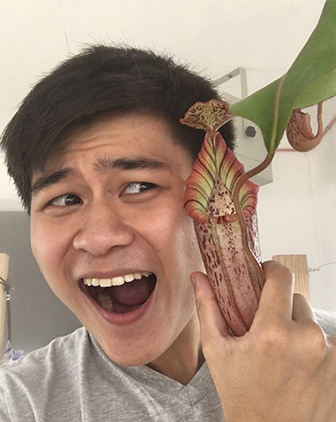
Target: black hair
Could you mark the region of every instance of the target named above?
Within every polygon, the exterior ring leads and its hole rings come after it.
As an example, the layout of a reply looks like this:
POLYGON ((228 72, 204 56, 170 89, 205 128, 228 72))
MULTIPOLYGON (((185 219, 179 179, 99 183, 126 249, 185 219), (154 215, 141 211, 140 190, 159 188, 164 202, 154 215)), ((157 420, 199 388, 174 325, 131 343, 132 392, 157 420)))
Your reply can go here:
MULTIPOLYGON (((67 128, 107 113, 114 114, 133 112, 151 113, 162 117, 170 126, 178 144, 182 146, 195 158, 201 147, 205 133, 181 124, 179 120, 196 101, 204 102, 219 96, 208 80, 189 70, 184 66, 174 63, 171 57, 158 55, 152 51, 128 47, 97 45, 88 47, 81 52, 62 63, 38 83, 25 98, 14 116, 7 126, 2 136, 1 145, 4 152, 9 175, 13 178, 24 207, 29 211, 31 198, 31 179, 34 172, 42 171, 48 159, 67 128)), ((229 148, 233 149, 234 140, 233 127, 229 121, 220 131, 229 148)))

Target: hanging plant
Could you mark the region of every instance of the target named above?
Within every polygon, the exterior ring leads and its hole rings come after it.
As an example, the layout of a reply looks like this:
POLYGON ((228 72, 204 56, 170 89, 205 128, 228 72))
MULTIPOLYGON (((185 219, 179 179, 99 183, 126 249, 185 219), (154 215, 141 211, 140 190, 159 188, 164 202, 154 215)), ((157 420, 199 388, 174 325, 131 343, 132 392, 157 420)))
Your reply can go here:
POLYGON ((206 131, 202 148, 196 160, 191 174, 186 181, 185 206, 187 214, 194 219, 196 233, 207 272, 224 317, 233 334, 242 335, 249 329, 257 308, 264 280, 261 262, 256 211, 258 187, 249 179, 263 170, 270 164, 285 131, 290 145, 299 151, 307 151, 319 144, 325 134, 335 122, 336 115, 324 130, 322 123, 322 102, 336 94, 336 0, 327 0, 317 26, 304 47, 286 74, 277 80, 253 94, 229 107, 225 103, 218 100, 211 100, 206 103, 197 103, 190 108, 181 123, 206 131), (261 130, 266 148, 267 154, 263 162, 253 169, 245 173, 242 165, 227 147, 218 130, 224 124, 236 115, 254 122, 261 130), (312 132, 309 115, 300 109, 318 104, 318 130, 316 136, 312 132))

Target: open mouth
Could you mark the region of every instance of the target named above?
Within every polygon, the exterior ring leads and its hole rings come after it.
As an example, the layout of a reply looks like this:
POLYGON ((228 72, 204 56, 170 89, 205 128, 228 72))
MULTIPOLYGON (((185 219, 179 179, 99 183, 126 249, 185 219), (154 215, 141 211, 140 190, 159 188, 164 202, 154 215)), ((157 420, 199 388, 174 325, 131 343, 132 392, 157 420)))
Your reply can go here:
POLYGON ((153 273, 145 272, 140 272, 125 275, 113 278, 104 279, 94 278, 85 278, 81 280, 81 284, 84 291, 104 309, 111 312, 122 313, 127 313, 139 308, 149 299, 156 285, 156 277, 153 273))

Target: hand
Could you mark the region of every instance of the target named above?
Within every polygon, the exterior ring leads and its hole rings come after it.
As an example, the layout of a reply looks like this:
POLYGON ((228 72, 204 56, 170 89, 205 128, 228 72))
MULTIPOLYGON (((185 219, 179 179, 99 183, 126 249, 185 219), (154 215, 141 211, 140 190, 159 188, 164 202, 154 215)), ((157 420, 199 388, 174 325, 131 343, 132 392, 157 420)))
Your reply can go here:
POLYGON ((233 337, 230 332, 223 318, 212 290, 206 276, 201 273, 193 273, 192 279, 195 290, 197 307, 201 326, 203 352, 214 380, 224 412, 225 422, 336 422, 336 339, 325 335, 314 319, 314 314, 307 300, 301 295, 293 294, 293 275, 287 268, 272 260, 263 265, 266 279, 261 298, 259 307, 250 330, 243 337, 233 337))

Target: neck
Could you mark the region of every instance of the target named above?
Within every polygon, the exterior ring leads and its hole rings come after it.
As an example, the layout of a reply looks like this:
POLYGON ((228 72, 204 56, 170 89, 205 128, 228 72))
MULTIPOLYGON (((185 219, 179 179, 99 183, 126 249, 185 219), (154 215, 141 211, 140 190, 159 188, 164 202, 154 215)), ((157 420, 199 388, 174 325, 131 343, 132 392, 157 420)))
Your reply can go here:
POLYGON ((201 349, 201 340, 199 323, 196 313, 179 336, 166 352, 154 361, 148 364, 148 366, 155 370, 172 379, 179 382, 184 385, 188 384, 195 375, 204 362, 204 358, 201 349))

